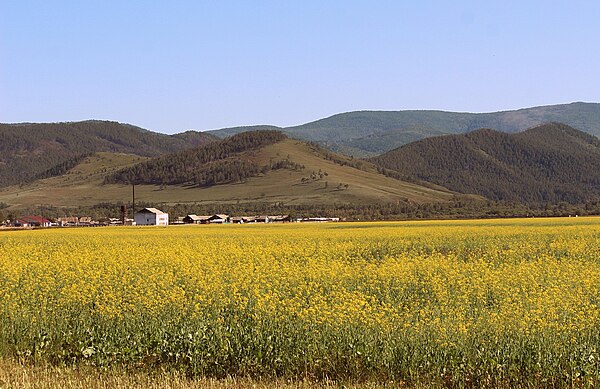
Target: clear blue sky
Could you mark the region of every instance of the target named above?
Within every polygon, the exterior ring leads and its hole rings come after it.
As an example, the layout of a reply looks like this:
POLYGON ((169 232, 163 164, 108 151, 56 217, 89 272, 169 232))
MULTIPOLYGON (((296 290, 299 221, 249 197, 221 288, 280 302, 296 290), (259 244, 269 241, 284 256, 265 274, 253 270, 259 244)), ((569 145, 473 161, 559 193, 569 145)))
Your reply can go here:
POLYGON ((103 119, 132 123, 151 130, 168 133, 255 124, 296 125, 346 111, 371 109, 379 110, 430 109, 482 112, 577 101, 600 102, 600 1, 238 1, 57 1, 0 0, 0 122, 37 122, 103 119))

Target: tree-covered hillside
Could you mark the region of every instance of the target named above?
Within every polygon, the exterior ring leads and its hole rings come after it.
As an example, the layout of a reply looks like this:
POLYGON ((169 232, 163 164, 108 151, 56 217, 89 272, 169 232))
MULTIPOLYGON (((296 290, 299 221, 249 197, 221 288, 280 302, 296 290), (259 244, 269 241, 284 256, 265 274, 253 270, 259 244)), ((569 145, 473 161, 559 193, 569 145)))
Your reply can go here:
POLYGON ((155 158, 122 170, 106 178, 105 183, 122 183, 168 185, 186 184, 198 186, 207 186, 242 181, 263 171, 263 167, 240 153, 251 151, 283 140, 287 137, 279 131, 267 130, 244 132, 221 141, 155 158))
POLYGON ((552 123, 530 129, 521 133, 509 134, 487 129, 483 129, 460 135, 452 135, 429 138, 406 145, 370 160, 383 168, 397 172, 399 177, 409 177, 434 183, 458 192, 477 194, 493 200, 520 201, 529 203, 558 202, 581 203, 600 199, 600 139, 562 124, 552 123))
MULTIPOLYGON (((425 110, 385 111, 362 111, 343 113, 301 125, 280 129, 293 138, 317 142, 330 149, 359 157, 377 155, 414 141, 437 135, 465 133, 480 128, 492 128, 505 132, 519 132, 535 126, 550 122, 560 122, 593 135, 600 136, 600 104, 592 103, 574 103, 568 104, 545 106, 490 113, 466 113, 425 110)), ((209 132, 221 137, 229 136, 246 130, 243 126, 209 132)))
POLYGON ((215 137, 209 134, 194 132, 172 135, 159 134, 130 125, 107 121, 86 121, 82 122, 25 124, 0 124, 0 187, 26 183, 38 178, 60 175, 80 161, 86 156, 100 151, 117 152, 147 156, 155 156, 184 149, 213 141, 215 137))

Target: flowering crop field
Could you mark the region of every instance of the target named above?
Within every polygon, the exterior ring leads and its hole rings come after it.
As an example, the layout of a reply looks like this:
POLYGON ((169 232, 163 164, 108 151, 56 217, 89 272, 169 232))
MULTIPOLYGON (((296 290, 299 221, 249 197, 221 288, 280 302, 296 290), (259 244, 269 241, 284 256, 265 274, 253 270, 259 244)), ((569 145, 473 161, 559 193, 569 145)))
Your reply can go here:
POLYGON ((304 378, 449 385, 501 386, 525 382, 535 386, 572 385, 600 382, 600 218, 565 218, 506 220, 208 226, 54 229, 0 233, 0 356, 32 362, 177 370, 193 376, 212 377, 238 376, 243 377, 304 378))

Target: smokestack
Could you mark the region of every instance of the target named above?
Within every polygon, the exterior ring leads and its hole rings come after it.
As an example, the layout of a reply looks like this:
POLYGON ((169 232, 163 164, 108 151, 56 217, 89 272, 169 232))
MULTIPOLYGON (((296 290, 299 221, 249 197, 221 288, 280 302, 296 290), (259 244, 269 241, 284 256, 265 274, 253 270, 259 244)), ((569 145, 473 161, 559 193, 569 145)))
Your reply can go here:
POLYGON ((127 205, 122 205, 121 208, 121 214, 122 224, 125 225, 127 217, 127 205))

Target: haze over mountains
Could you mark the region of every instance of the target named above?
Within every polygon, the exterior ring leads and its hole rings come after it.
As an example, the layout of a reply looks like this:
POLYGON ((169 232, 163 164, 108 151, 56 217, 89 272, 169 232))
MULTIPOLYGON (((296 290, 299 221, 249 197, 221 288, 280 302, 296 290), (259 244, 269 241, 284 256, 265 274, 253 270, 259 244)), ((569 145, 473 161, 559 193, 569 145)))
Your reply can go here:
POLYGON ((362 111, 343 113, 298 126, 282 128, 266 126, 239 127, 210 131, 208 132, 221 138, 252 129, 279 129, 290 136, 300 139, 317 142, 330 149, 357 157, 374 156, 414 141, 437 135, 466 133, 480 128, 490 128, 505 132, 519 132, 538 125, 550 122, 559 122, 596 136, 600 136, 600 103, 577 103, 554 105, 491 113, 462 113, 426 110, 420 111, 362 111))

